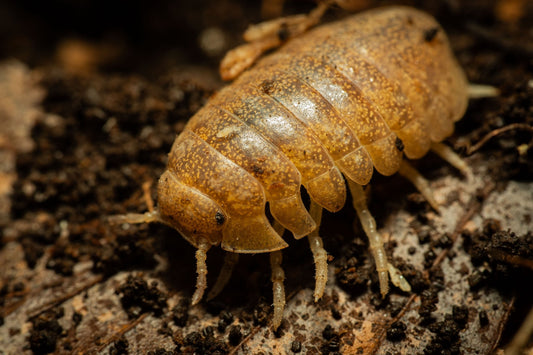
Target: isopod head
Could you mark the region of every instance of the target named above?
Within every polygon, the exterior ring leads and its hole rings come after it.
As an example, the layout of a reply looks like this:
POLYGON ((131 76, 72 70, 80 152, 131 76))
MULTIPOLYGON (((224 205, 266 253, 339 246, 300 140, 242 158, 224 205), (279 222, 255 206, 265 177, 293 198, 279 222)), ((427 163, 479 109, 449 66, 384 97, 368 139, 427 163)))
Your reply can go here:
POLYGON ((165 171, 161 177, 158 184, 159 210, 160 217, 165 223, 179 231, 185 239, 197 248, 201 240, 206 240, 213 245, 219 244, 222 240, 222 231, 227 219, 227 215, 219 205, 209 197, 193 187, 188 186, 178 181, 169 171, 165 171))
POLYGON ((286 243, 273 229, 264 213, 259 215, 241 216, 229 216, 220 205, 208 196, 197 189, 182 183, 173 176, 172 172, 167 170, 163 174, 158 183, 159 220, 179 231, 182 236, 190 243, 197 248, 203 243, 211 245, 220 245, 224 249, 231 252, 246 253, 251 253, 277 250, 287 247, 286 243))

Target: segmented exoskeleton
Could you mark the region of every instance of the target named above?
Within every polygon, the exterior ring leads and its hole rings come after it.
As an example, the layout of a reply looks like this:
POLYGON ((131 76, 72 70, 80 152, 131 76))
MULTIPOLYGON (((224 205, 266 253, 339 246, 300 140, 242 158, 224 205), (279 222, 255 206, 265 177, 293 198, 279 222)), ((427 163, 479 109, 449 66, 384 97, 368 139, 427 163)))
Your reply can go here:
MULTIPOLYGON (((344 206, 346 198, 346 180, 351 191, 354 205, 371 245, 383 296, 388 292, 388 274, 402 290, 409 290, 409 284, 387 260, 382 241, 367 207, 362 186, 370 182, 374 169, 385 176, 399 172, 413 182, 436 208, 426 182, 403 158, 418 159, 432 149, 463 171, 469 170, 449 149, 437 143, 452 134, 455 122, 463 116, 468 102, 468 82, 452 54, 445 34, 432 17, 415 9, 399 7, 372 10, 316 29, 289 41, 281 49, 259 61, 255 66, 212 97, 204 107, 194 115, 174 143, 170 152, 167 168, 158 182, 158 209, 142 215, 126 215, 124 220, 130 222, 162 222, 176 229, 197 249, 198 282, 193 304, 200 300, 206 288, 206 253, 210 246, 217 245, 232 253, 254 253, 271 252, 274 288, 274 328, 279 325, 284 304, 283 277, 280 251, 288 245, 281 236, 286 228, 297 238, 309 237, 317 269, 315 299, 322 297, 327 277, 326 253, 318 233, 322 208, 335 213, 344 206), (309 212, 305 207, 300 194, 302 184, 312 200, 309 212), (265 213, 266 203, 274 219, 272 226, 265 213)), ((235 262, 235 254, 231 254, 212 293, 218 292, 229 276, 228 271, 235 262)))

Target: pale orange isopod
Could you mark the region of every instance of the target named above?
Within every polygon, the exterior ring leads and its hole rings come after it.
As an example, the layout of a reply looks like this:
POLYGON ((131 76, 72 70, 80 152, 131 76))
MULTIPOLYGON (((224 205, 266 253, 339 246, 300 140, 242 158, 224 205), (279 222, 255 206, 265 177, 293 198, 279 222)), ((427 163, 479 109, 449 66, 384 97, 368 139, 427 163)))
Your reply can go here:
POLYGON ((290 40, 276 52, 264 58, 211 98, 206 105, 193 116, 172 146, 167 166, 158 183, 158 208, 143 215, 124 215, 119 221, 135 223, 160 221, 176 229, 196 248, 198 280, 192 304, 199 302, 206 288, 206 253, 211 246, 219 245, 230 253, 211 295, 218 293, 227 280, 238 253, 271 253, 272 277, 274 288, 274 328, 280 325, 285 301, 280 250, 288 246, 282 235, 286 228, 297 238, 308 237, 316 266, 315 301, 322 297, 327 279, 327 256, 318 233, 323 208, 335 213, 344 206, 346 198, 346 181, 353 198, 353 203, 370 242, 383 296, 388 292, 388 278, 402 290, 410 291, 409 284, 387 259, 381 236, 377 233, 375 222, 368 210, 362 186, 370 182, 374 169, 385 176, 398 172, 412 181, 434 207, 439 208, 432 198, 427 181, 404 160, 420 158, 432 149, 453 165, 466 172, 468 168, 451 150, 438 143, 453 133, 454 123, 465 114, 470 89, 465 75, 451 52, 445 33, 431 16, 415 9, 403 7, 390 7, 372 10, 323 26, 290 40), (301 199, 300 189, 302 184, 312 200, 308 211, 301 199), (274 219, 271 224, 264 211, 267 207, 274 219))

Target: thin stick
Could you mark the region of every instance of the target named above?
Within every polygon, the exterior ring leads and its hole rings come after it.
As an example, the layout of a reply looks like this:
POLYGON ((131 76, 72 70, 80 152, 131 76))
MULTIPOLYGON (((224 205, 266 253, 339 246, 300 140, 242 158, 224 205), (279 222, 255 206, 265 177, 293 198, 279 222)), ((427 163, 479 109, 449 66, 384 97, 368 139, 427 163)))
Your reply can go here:
MULTIPOLYGON (((467 154, 469 155, 480 149, 488 140, 498 135, 508 131, 517 129, 521 130, 525 130, 529 131, 533 133, 533 126, 527 124, 519 123, 514 123, 498 129, 496 129, 490 132, 485 136, 477 143, 473 146, 467 149, 467 154)), ((528 144, 528 147, 531 147, 533 145, 533 141, 528 144)))
MULTIPOLYGON (((126 324, 127 325, 122 326, 122 328, 110 337, 104 341, 101 345, 99 345, 96 352, 99 353, 101 352, 110 344, 121 337, 139 324, 147 317, 149 313, 143 313, 137 318, 131 322, 126 324)), ((78 351, 74 351, 73 353, 78 353, 78 351)), ((83 349, 84 352, 87 349, 83 349)), ((81 349, 77 349, 75 350, 79 350, 81 349)))
POLYGON ((56 299, 50 301, 42 305, 36 309, 27 312, 28 318, 34 318, 47 311, 61 304, 77 295, 102 281, 104 276, 98 275, 91 280, 84 284, 80 287, 71 291, 56 299))

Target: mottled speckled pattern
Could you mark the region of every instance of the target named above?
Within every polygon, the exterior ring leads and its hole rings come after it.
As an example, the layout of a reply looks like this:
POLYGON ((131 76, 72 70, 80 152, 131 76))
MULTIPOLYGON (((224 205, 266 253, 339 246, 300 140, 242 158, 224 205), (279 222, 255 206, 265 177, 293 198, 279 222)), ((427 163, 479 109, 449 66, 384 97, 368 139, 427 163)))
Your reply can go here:
POLYGON ((463 116, 467 103, 467 81, 451 52, 447 39, 437 23, 428 15, 413 9, 397 7, 370 11, 317 29, 290 41, 278 51, 262 60, 217 94, 190 121, 172 147, 167 168, 159 183, 159 207, 162 218, 182 233, 195 246, 203 238, 232 252, 253 253, 278 250, 288 245, 274 231, 265 215, 267 200, 272 215, 298 238, 308 235, 316 226, 302 203, 299 189, 302 184, 316 203, 332 212, 338 211, 345 204, 346 188, 343 175, 361 185, 369 182, 374 168, 381 174, 390 175, 398 170, 404 154, 409 158, 418 158, 426 154, 432 142, 439 142, 453 132, 453 123, 463 116))

